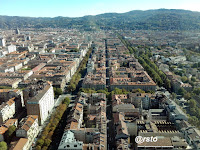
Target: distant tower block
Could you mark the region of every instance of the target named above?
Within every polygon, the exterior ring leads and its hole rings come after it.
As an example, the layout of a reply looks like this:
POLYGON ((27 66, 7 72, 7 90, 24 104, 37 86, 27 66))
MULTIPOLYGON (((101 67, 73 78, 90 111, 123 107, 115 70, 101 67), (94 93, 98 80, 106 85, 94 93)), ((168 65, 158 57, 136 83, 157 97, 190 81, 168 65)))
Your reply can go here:
POLYGON ((18 28, 16 30, 15 28, 15 33, 18 34, 20 34, 20 32, 18 28))
POLYGON ((26 39, 27 40, 31 40, 31 36, 27 36, 26 39))
POLYGON ((4 38, 2 37, 0 37, 0 46, 5 47, 6 46, 6 42, 4 38))

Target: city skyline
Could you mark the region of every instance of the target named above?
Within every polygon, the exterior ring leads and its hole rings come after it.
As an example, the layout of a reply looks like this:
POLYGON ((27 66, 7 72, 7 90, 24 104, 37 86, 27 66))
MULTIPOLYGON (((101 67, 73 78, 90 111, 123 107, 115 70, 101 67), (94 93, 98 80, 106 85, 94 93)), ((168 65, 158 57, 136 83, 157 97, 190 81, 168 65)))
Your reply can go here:
POLYGON ((44 0, 43 1, 37 0, 31 0, 27 2, 28 1, 22 0, 11 0, 3 1, 5 0, 0 0, 1 5, 0 6, 0 15, 13 16, 37 17, 55 17, 59 16, 68 17, 80 17, 88 15, 96 15, 104 13, 123 13, 134 10, 138 10, 161 9, 161 8, 168 9, 181 9, 195 11, 199 11, 200 13, 200 9, 198 6, 200 5, 200 1, 196 0, 175 0, 177 1, 170 0, 166 1, 152 0, 151 1, 145 0, 138 1, 134 0, 126 0, 126 2, 121 0, 113 0, 107 1, 103 0, 99 1, 99 0, 95 1, 89 0, 84 1, 78 0, 70 1, 58 0, 60 1, 50 0, 52 1, 44 0))

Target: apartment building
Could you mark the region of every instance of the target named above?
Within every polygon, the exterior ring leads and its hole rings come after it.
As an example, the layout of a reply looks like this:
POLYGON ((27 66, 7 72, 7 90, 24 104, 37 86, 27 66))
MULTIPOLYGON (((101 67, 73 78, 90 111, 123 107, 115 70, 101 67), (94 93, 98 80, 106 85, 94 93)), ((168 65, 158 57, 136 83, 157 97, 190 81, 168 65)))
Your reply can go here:
POLYGON ((101 93, 93 94, 81 93, 79 97, 77 98, 77 102, 74 107, 73 111, 70 113, 66 127, 61 141, 58 149, 61 150, 65 148, 66 149, 97 149, 106 150, 107 148, 107 130, 106 113, 106 109, 105 94, 101 93))
POLYGON ((38 120, 38 116, 36 115, 28 115, 27 117, 22 119, 19 123, 18 129, 16 131, 16 136, 22 138, 27 138, 28 140, 27 148, 28 147, 29 147, 29 149, 32 144, 35 138, 38 134, 39 130, 38 120))
MULTIPOLYGON (((53 88, 50 82, 44 82, 46 83, 41 83, 41 87, 40 85, 38 92, 30 91, 33 95, 32 95, 31 99, 26 100, 27 114, 30 115, 37 115, 38 117, 39 126, 40 125, 42 125, 48 116, 54 105, 54 93, 53 88)), ((37 84, 36 86, 38 86, 37 84)), ((28 96, 27 98, 29 98, 28 96)))
POLYGON ((16 98, 12 98, 10 99, 6 102, 3 102, 0 106, 0 124, 2 124, 8 119, 12 118, 14 116, 15 112, 15 103, 14 99, 16 98))

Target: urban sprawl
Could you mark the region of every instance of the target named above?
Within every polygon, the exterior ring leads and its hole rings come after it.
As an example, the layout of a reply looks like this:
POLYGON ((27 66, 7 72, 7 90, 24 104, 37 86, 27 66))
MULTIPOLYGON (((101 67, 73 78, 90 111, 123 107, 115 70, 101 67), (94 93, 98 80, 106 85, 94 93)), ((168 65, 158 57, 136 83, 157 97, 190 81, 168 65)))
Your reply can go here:
POLYGON ((199 50, 200 34, 195 32, 137 31, 102 31, 83 31, 75 29, 54 29, 48 28, 37 29, 0 30, 0 146, 13 150, 52 150, 103 150, 112 149, 122 150, 165 149, 189 149, 193 150, 200 149, 200 95, 200 57, 199 50))

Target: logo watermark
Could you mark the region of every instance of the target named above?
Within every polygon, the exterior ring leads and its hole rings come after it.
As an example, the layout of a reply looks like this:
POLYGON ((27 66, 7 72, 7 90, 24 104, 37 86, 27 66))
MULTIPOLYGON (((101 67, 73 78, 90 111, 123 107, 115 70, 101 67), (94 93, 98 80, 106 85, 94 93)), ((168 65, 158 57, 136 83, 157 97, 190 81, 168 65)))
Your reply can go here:
POLYGON ((154 136, 148 137, 137 136, 135 139, 135 141, 137 144, 141 144, 145 142, 157 142, 158 138, 157 140, 157 137, 152 137, 154 136))

